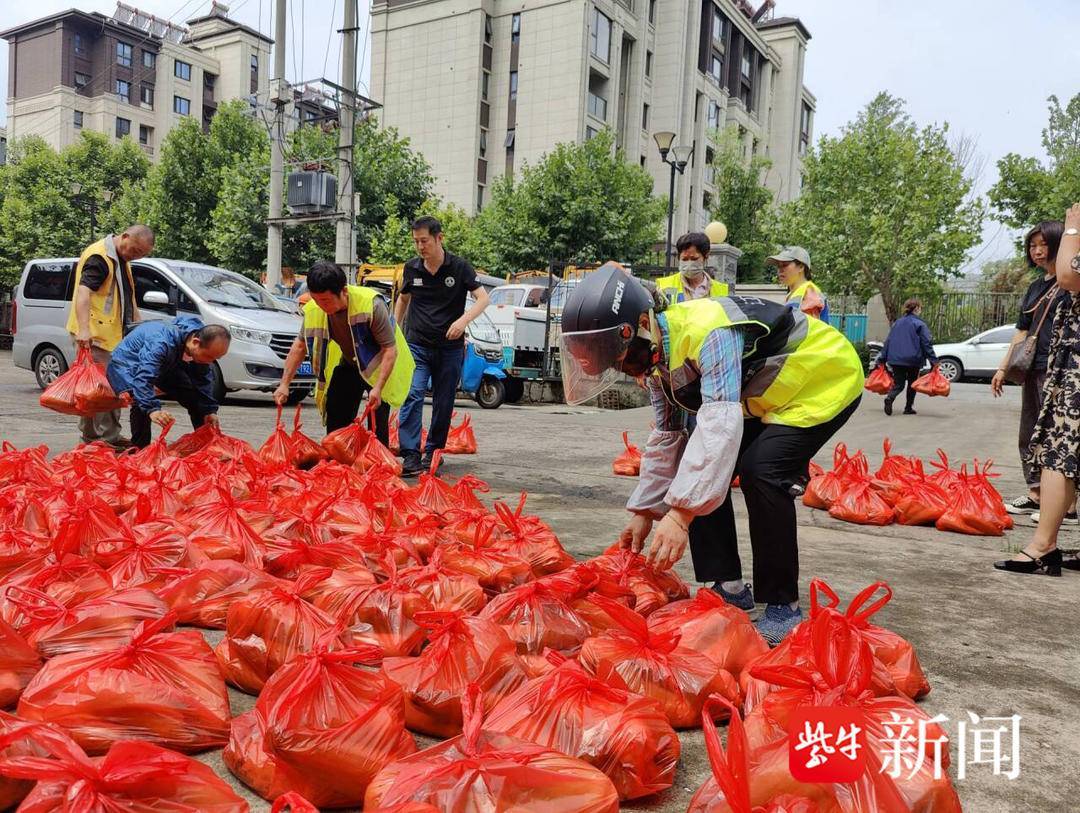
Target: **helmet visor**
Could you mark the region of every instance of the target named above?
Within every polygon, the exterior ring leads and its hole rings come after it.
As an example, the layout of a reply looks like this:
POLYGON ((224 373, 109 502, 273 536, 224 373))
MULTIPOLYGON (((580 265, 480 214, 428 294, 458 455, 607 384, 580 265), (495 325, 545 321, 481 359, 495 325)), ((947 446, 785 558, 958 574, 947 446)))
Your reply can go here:
POLYGON ((612 386, 621 376, 619 368, 631 340, 627 326, 618 325, 598 330, 563 333, 559 338, 561 367, 565 401, 574 406, 587 402, 612 386))

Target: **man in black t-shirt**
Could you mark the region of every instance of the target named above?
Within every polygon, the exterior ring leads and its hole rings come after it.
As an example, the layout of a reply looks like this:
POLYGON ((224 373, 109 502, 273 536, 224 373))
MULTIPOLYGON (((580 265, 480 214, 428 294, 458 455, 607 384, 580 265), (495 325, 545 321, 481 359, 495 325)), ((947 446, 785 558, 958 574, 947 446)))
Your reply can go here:
POLYGON ((436 218, 424 216, 412 222, 412 235, 419 256, 405 263, 401 287, 395 306, 395 320, 405 326, 405 334, 416 364, 411 390, 399 414, 399 441, 404 463, 404 475, 411 476, 430 467, 433 452, 445 446, 464 358, 464 335, 469 323, 482 313, 489 301, 486 290, 481 286, 471 265, 465 260, 444 250, 441 226, 436 218), (432 411, 431 422, 422 459, 420 451, 423 403, 429 380, 432 392, 432 411), (467 297, 472 292, 475 303, 466 310, 467 297))

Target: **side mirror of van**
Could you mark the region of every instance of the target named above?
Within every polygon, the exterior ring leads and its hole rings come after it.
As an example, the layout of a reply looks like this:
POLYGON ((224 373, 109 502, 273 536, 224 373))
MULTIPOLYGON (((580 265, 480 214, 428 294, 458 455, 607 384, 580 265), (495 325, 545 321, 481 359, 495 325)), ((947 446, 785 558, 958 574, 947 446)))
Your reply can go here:
POLYGON ((168 306, 170 303, 168 294, 161 291, 151 290, 145 293, 142 298, 142 303, 148 306, 168 306))

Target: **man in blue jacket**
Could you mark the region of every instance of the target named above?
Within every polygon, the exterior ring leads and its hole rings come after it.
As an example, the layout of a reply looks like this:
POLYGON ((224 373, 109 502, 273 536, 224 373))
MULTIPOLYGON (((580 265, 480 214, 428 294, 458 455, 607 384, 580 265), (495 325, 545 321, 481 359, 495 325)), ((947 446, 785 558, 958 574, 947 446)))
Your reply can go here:
POLYGON ((920 319, 921 304, 918 299, 910 298, 903 305, 904 315, 895 322, 887 338, 877 361, 878 366, 888 364, 892 371, 894 385, 884 399, 884 413, 891 416, 893 402, 907 386, 906 402, 904 414, 916 415, 913 405, 916 393, 911 386, 917 379, 925 362, 929 360, 932 365, 937 365, 937 358, 934 352, 932 339, 927 325, 920 319))
POLYGON ((206 324, 196 317, 182 316, 171 322, 157 321, 139 323, 115 348, 105 373, 117 395, 128 391, 132 399, 130 417, 132 446, 141 448, 150 444, 152 422, 163 428, 174 420, 163 407, 160 398, 165 397, 176 401, 187 410, 193 426, 197 428, 205 422, 217 423, 218 405, 214 397, 211 364, 226 354, 232 337, 226 327, 206 324))

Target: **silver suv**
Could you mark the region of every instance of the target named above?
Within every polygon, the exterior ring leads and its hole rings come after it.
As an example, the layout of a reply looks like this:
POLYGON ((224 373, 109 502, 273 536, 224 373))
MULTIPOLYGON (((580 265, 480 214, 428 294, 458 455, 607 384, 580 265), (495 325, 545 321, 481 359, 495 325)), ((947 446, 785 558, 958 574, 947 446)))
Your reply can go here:
MULTIPOLYGON (((220 402, 227 391, 244 390, 272 391, 280 382, 284 360, 300 328, 302 318, 293 304, 279 302, 261 286, 239 274, 221 268, 184 261, 150 258, 132 263, 136 300, 143 320, 170 320, 179 313, 197 314, 206 324, 221 324, 229 327, 233 337, 229 353, 214 365, 215 393, 220 402)), ((69 368, 76 351, 66 325, 73 295, 75 258, 35 259, 27 263, 15 294, 15 309, 12 321, 14 365, 33 370, 42 389, 69 368)), ((292 383, 290 403, 297 403, 309 393, 314 384, 309 361, 304 363, 292 383)))

